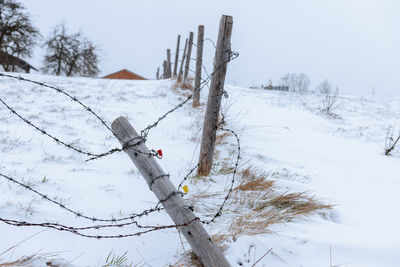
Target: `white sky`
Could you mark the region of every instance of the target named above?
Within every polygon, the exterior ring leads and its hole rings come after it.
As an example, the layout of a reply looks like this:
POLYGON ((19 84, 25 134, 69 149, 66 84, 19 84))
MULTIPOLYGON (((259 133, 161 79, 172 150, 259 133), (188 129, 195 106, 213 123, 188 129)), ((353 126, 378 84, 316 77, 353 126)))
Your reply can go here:
MULTIPOLYGON (((232 49, 239 52, 240 56, 228 66, 227 83, 246 86, 265 84, 270 78, 275 84, 287 72, 303 72, 311 78, 313 88, 322 80, 326 78, 339 87, 341 93, 371 94, 373 85, 377 95, 400 93, 399 69, 400 65, 400 18, 397 14, 400 10, 400 0, 252 0, 245 1, 225 0, 182 1, 174 0, 167 1, 89 0, 20 0, 25 5, 32 16, 34 22, 45 38, 55 25, 64 21, 71 32, 81 30, 102 49, 101 75, 126 68, 148 78, 154 78, 156 69, 166 56, 165 49, 170 48, 174 53, 177 34, 188 35, 189 31, 194 31, 197 40, 197 25, 205 24, 205 37, 216 40, 219 20, 222 14, 232 15, 234 20, 232 39, 232 49)), ((205 43, 205 63, 210 71, 214 51, 210 43, 205 43)), ((36 66, 41 66, 43 52, 38 48, 31 62, 36 66)))

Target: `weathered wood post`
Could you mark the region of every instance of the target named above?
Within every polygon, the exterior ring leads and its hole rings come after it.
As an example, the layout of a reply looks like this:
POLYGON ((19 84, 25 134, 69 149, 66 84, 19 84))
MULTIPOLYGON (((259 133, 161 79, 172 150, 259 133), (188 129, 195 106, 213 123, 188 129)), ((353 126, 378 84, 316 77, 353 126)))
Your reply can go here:
POLYGON ((221 98, 223 94, 225 77, 227 69, 227 64, 230 58, 230 51, 231 45, 230 41, 232 32, 233 17, 229 16, 223 15, 220 22, 218 37, 214 61, 214 68, 213 72, 214 74, 211 81, 207 105, 203 127, 202 140, 199 160, 198 175, 209 175, 212 166, 216 136, 218 125, 218 119, 220 110, 221 98))
POLYGON ((188 88, 188 77, 190 64, 191 58, 191 54, 193 43, 193 32, 190 32, 189 39, 188 47, 187 51, 186 60, 185 68, 184 72, 183 85, 184 88, 188 88))
POLYGON ((138 169, 146 181, 150 189, 157 197, 176 225, 185 225, 178 228, 184 236, 190 245, 193 251, 198 257, 202 264, 207 267, 224 267, 230 265, 222 253, 210 237, 202 225, 190 209, 169 179, 169 175, 166 174, 153 156, 149 156, 149 151, 145 143, 137 141, 141 138, 125 117, 118 117, 112 124, 112 130, 122 145, 127 147, 125 151, 138 169), (129 145, 137 144, 131 147, 129 145))
POLYGON ((200 104, 200 86, 201 82, 202 62, 203 51, 204 35, 204 25, 199 25, 198 28, 197 44, 196 55, 196 67, 195 71, 194 92, 192 107, 198 107, 200 104))
POLYGON ((167 77, 165 78, 171 78, 171 53, 170 49, 167 49, 167 77))
POLYGON ((177 44, 175 56, 174 68, 173 73, 173 77, 177 77, 177 69, 179 57, 180 41, 180 37, 182 36, 178 35, 177 40, 177 44))
POLYGON ((166 79, 167 73, 167 62, 165 59, 163 62, 163 76, 162 74, 163 79, 166 79))
POLYGON ((159 78, 160 68, 161 67, 157 67, 156 75, 156 79, 159 80, 160 76, 159 78))
POLYGON ((182 57, 182 59, 180 67, 177 81, 180 82, 182 81, 183 70, 183 66, 185 61, 186 52, 188 43, 188 39, 186 38, 184 50, 182 57))

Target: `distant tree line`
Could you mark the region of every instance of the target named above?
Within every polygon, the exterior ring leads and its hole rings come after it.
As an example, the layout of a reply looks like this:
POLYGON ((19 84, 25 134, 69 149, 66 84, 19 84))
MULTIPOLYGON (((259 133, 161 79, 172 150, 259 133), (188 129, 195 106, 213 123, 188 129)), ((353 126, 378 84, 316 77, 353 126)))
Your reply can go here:
POLYGON ((47 50, 43 62, 42 71, 49 74, 71 76, 83 76, 90 77, 98 75, 99 71, 99 48, 81 32, 69 34, 64 23, 58 24, 44 41, 38 29, 33 26, 30 16, 23 5, 16 0, 0 0, 0 64, 5 71, 17 71, 16 62, 21 62, 21 59, 27 59, 32 57, 34 47, 40 44, 47 50))

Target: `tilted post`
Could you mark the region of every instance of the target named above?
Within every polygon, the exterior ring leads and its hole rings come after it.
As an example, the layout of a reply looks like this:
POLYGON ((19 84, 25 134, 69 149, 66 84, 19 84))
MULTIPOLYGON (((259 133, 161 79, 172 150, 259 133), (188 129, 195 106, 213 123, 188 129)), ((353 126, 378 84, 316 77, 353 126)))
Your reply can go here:
POLYGON ((177 69, 179 57, 180 41, 180 37, 182 36, 178 35, 177 40, 177 44, 175 56, 174 69, 173 73, 173 77, 176 77, 177 75, 177 69))
POLYGON ((125 117, 118 117, 112 124, 112 130, 119 141, 126 149, 124 150, 128 155, 142 175, 146 181, 150 189, 156 196, 176 225, 186 225, 178 228, 189 243, 193 251, 198 257, 201 263, 207 267, 212 267, 216 266, 220 267, 231 266, 222 253, 210 237, 199 220, 196 217, 171 182, 168 176, 162 169, 154 157, 150 155, 149 150, 144 142, 138 142, 141 138, 125 117))
POLYGON ((171 53, 170 49, 167 49, 167 77, 165 78, 171 78, 171 53))
POLYGON ((183 66, 185 61, 186 52, 188 43, 188 39, 186 38, 184 50, 182 57, 182 59, 179 72, 177 81, 180 82, 182 81, 183 70, 183 66))
POLYGON ((216 136, 218 125, 218 119, 220 110, 221 98, 223 94, 225 77, 227 69, 227 64, 230 58, 230 52, 231 44, 230 42, 232 30, 233 18, 230 16, 223 15, 220 22, 218 37, 214 61, 214 68, 213 72, 214 74, 211 81, 207 105, 204 121, 201 146, 199 160, 198 175, 209 175, 212 166, 216 136))
POLYGON ((201 82, 202 62, 203 51, 204 35, 204 25, 199 25, 198 28, 197 44, 196 55, 196 67, 195 71, 194 92, 192 107, 198 107, 200 104, 200 90, 201 82))
POLYGON ((183 85, 186 89, 188 86, 187 82, 188 78, 190 64, 191 58, 191 54, 193 43, 193 32, 190 32, 189 39, 188 48, 187 50, 186 61, 184 73, 183 84, 183 85))

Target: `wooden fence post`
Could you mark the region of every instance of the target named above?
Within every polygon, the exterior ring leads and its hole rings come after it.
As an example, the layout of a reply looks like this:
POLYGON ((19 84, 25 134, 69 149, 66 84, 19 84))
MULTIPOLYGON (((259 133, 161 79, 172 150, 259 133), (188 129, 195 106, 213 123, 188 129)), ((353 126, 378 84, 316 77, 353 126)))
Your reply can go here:
POLYGON ((163 76, 162 74, 163 79, 166 79, 167 73, 167 62, 165 59, 163 62, 163 76))
POLYGON ((185 68, 184 72, 183 85, 184 88, 188 88, 187 82, 189 71, 190 64, 191 58, 191 54, 193 43, 193 32, 190 32, 189 39, 188 47, 187 51, 186 60, 185 68))
POLYGON ((170 49, 167 49, 167 77, 165 78, 171 78, 171 53, 170 49))
POLYGON ((197 108, 200 104, 200 86, 201 82, 202 62, 203 51, 204 35, 204 25, 199 25, 198 28, 197 46, 196 53, 196 68, 195 73, 194 90, 196 90, 194 93, 192 106, 197 108))
POLYGON ((223 94, 225 77, 227 69, 227 64, 230 58, 230 52, 231 44, 230 42, 232 30, 233 18, 230 16, 223 15, 220 22, 218 37, 214 61, 214 68, 213 72, 214 74, 211 81, 207 105, 203 127, 202 140, 199 160, 198 175, 208 175, 212 167, 216 136, 218 125, 218 119, 220 110, 221 98, 223 94))
POLYGON ((160 76, 159 78, 160 68, 161 67, 157 67, 156 76, 156 80, 159 80, 160 76))
POLYGON ((202 224, 198 221, 193 213, 183 199, 181 195, 176 193, 177 191, 171 182, 168 175, 164 172, 154 157, 148 155, 149 151, 144 142, 137 142, 140 138, 136 131, 131 125, 125 117, 118 117, 112 124, 112 130, 115 135, 123 146, 127 146, 125 151, 129 156, 146 181, 149 186, 151 191, 155 194, 175 224, 180 225, 188 224, 178 228, 184 236, 190 245, 193 251, 198 257, 202 264, 207 267, 212 266, 224 267, 230 265, 222 253, 207 233, 202 224), (130 144, 138 144, 133 147, 129 147, 130 144), (145 153, 138 153, 140 151, 145 153))
POLYGON ((175 61, 174 66, 173 77, 177 77, 177 69, 179 57, 180 41, 180 37, 182 36, 178 35, 177 40, 177 44, 175 56, 175 61))
POLYGON ((177 81, 180 82, 182 81, 183 70, 183 66, 185 61, 185 57, 188 43, 188 39, 186 38, 184 50, 182 57, 182 59, 179 72, 177 81))

